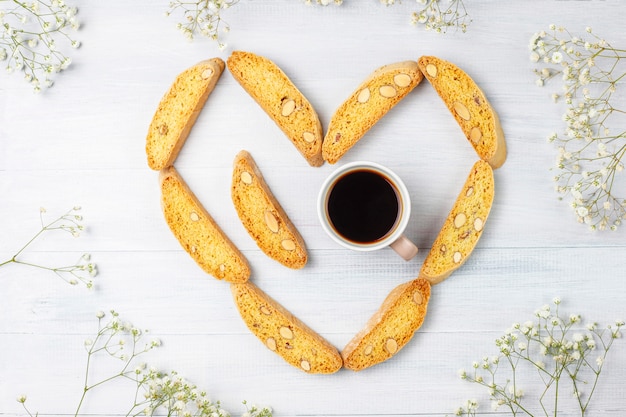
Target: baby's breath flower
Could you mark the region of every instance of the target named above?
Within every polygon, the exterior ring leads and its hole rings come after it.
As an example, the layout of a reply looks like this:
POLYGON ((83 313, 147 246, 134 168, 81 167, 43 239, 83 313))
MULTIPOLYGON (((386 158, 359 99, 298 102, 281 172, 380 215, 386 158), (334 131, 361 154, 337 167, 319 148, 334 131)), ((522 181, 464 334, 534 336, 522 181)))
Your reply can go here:
MULTIPOLYGON (((468 13, 462 0, 417 0, 418 3, 424 6, 421 9, 412 13, 411 18, 412 25, 422 24, 426 30, 431 30, 440 33, 445 33, 450 28, 454 28, 463 32, 467 31, 468 26, 472 21, 468 13)), ((395 0, 380 0, 383 4, 387 5, 396 4, 395 0)))
POLYGON ((550 306, 546 304, 547 305, 542 306, 539 310, 536 311, 535 315, 540 318, 545 319, 549 317, 550 313, 550 306))
POLYGON ((75 17, 77 9, 55 0, 39 0, 33 3, 24 2, 16 0, 0 1, 0 22, 5 30, 0 30, 0 61, 8 61, 5 67, 8 73, 16 71, 23 72, 27 82, 31 83, 35 92, 40 91, 42 87, 47 88, 52 86, 52 82, 44 75, 51 73, 50 68, 66 69, 72 60, 62 51, 63 43, 68 42, 71 47, 76 48, 80 45, 79 41, 74 39, 71 31, 77 31, 80 25, 75 17))
MULTIPOLYGON (((586 324, 587 332, 578 331, 583 319, 577 314, 563 315, 560 311, 561 299, 556 297, 553 301, 554 306, 546 305, 535 312, 536 321, 517 322, 494 342, 501 354, 490 359, 487 355, 482 359, 483 366, 477 366, 478 361, 472 363, 472 376, 462 369, 461 374, 463 380, 485 387, 488 391, 493 411, 504 405, 508 410, 528 410, 540 407, 546 415, 557 415, 560 408, 559 398, 564 397, 558 393, 565 389, 574 394, 578 401, 582 415, 586 415, 594 390, 585 393, 580 389, 587 386, 595 387, 598 380, 608 352, 615 340, 621 336, 621 328, 626 324, 621 319, 603 329, 599 329, 597 323, 586 324), (539 382, 543 387, 537 390, 528 390, 531 395, 527 396, 519 383, 521 379, 517 375, 529 375, 524 366, 538 372, 539 382), (549 406, 544 400, 547 395, 554 402, 549 406), (599 355, 590 353, 599 347, 601 351, 599 355), (535 406, 528 404, 533 399, 538 400, 535 406), (539 393, 537 398, 533 398, 535 393, 539 393)), ((473 417, 477 416, 477 407, 472 408, 472 404, 477 405, 476 400, 470 400, 456 410, 455 415, 473 417)))
POLYGON ((77 238, 85 228, 82 223, 83 217, 77 214, 79 207, 75 207, 53 221, 46 223, 44 219, 46 212, 45 208, 39 208, 41 228, 24 246, 15 253, 12 258, 0 263, 0 267, 13 263, 50 271, 71 285, 76 285, 82 282, 88 289, 94 285, 91 279, 97 275, 97 267, 95 263, 87 262, 91 259, 89 254, 83 254, 73 265, 60 267, 53 267, 39 264, 35 262, 22 260, 22 255, 31 244, 45 233, 56 231, 62 231, 70 234, 77 238))
POLYGON ((555 53, 554 51, 551 57, 551 62, 555 64, 558 64, 562 62, 563 58, 563 56, 561 52, 556 51, 555 53))
POLYGON ((218 42, 218 49, 223 50, 227 45, 219 40, 220 30, 227 33, 230 29, 229 25, 222 19, 222 12, 227 9, 236 4, 240 0, 194 0, 190 1, 178 0, 174 0, 169 2, 169 8, 165 16, 170 16, 173 14, 180 14, 182 19, 176 26, 188 40, 192 40, 197 34, 218 42))
MULTIPOLYGON (((147 331, 134 327, 120 317, 116 310, 111 310, 111 317, 107 322, 102 321, 106 314, 97 311, 98 329, 96 335, 85 342, 88 359, 84 375, 86 385, 80 390, 79 401, 72 415, 82 415, 81 410, 87 396, 102 385, 110 385, 117 381, 133 381, 130 385, 125 384, 120 386, 132 387, 131 395, 119 397, 132 399, 124 415, 169 416, 220 417, 230 417, 230 413, 221 408, 220 403, 211 401, 206 392, 198 389, 196 385, 187 380, 175 371, 163 372, 138 360, 144 355, 148 353, 149 349, 140 349, 141 340, 147 331), (109 369, 109 376, 101 376, 100 381, 93 381, 92 368, 100 357, 121 359, 122 362, 117 369, 109 369), (126 353, 119 353, 125 344, 129 345, 126 353)), ((247 406, 244 415, 251 417, 272 417, 272 410, 268 407, 247 406)), ((38 415, 29 411, 25 404, 27 396, 21 395, 16 398, 23 406, 29 416, 38 415)), ((125 406, 121 401, 117 405, 125 406)))
POLYGON ((626 130, 622 129, 617 134, 611 133, 611 124, 620 125, 620 116, 626 112, 626 108, 616 102, 617 83, 626 76, 622 58, 626 58, 625 48, 615 48, 587 27, 583 36, 574 36, 566 28, 550 24, 549 30, 535 33, 530 39, 530 60, 535 63, 536 84, 542 86, 560 73, 563 85, 562 94, 552 94, 553 101, 561 97, 566 108, 563 117, 565 127, 562 135, 552 134, 549 140, 557 145, 559 156, 555 168, 561 173, 557 177, 557 190, 561 195, 575 190, 573 207, 577 221, 589 226, 590 230, 616 230, 626 216, 626 200, 615 193, 624 189, 626 178, 620 175, 623 170, 622 159, 626 153, 626 130), (593 142, 595 146, 588 146, 593 142))

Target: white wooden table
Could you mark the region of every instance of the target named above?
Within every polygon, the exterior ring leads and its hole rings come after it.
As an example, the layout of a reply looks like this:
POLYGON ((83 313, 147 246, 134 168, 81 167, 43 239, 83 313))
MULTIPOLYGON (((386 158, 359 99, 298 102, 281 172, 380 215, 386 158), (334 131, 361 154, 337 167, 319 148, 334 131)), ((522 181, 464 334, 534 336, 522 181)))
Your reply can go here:
MULTIPOLYGON (((447 415, 467 398, 485 399, 485 391, 459 380, 457 370, 484 356, 497 353, 492 341, 515 321, 531 320, 534 310, 560 295, 564 309, 604 323, 624 316, 625 231, 594 233, 577 224, 566 201, 558 201, 551 178, 557 150, 544 139, 562 128, 561 107, 551 103, 549 95, 557 87, 535 88, 527 44, 532 34, 556 22, 581 33, 587 25, 615 43, 623 42, 624 3, 619 0, 562 1, 534 0, 466 1, 473 22, 466 33, 439 35, 409 25, 413 1, 386 8, 374 0, 346 0, 344 6, 307 7, 296 0, 243 0, 225 15, 232 29, 224 38, 228 45, 224 52, 203 38, 188 43, 175 29, 175 19, 163 17, 167 1, 80 1, 81 49, 73 53, 73 65, 46 94, 34 95, 18 75, 0 77, 0 260, 8 259, 38 228, 39 207, 45 207, 51 217, 79 204, 88 229, 78 240, 59 233, 38 241, 24 257, 42 262, 70 263, 87 251, 99 268, 95 291, 69 286, 49 273, 15 264, 0 269, 0 416, 24 414, 15 397, 26 392, 30 409, 46 415, 71 415, 80 394, 86 357, 82 341, 96 332, 95 311, 114 309, 164 342, 144 360, 162 369, 174 369, 205 390, 235 415, 244 410, 241 401, 273 407, 276 416, 447 415), (393 359, 360 373, 344 370, 328 376, 309 375, 290 366, 263 346, 246 328, 233 304, 228 285, 203 273, 179 245, 164 222, 159 203, 158 174, 147 167, 144 150, 146 129, 160 99, 178 72, 200 60, 218 55, 225 60, 233 49, 249 50, 273 59, 312 102, 325 126, 336 108, 370 72, 381 65, 431 54, 453 61, 473 75, 499 113, 510 150, 506 164, 495 173, 496 197, 485 232, 470 260, 450 278, 433 288, 426 322, 410 343, 393 359)), ((315 201, 318 188, 334 166, 310 168, 270 119, 225 71, 175 164, 210 213, 250 261, 253 281, 340 350, 365 323, 391 289, 415 276, 477 156, 428 82, 422 83, 339 162, 368 159, 391 167, 403 178, 412 195, 413 218, 406 233, 422 249, 414 261, 403 262, 389 249, 373 253, 352 253, 337 246, 323 233, 316 218, 315 201), (244 230, 229 199, 232 158, 243 148, 252 153, 278 199, 304 236, 311 257, 308 265, 301 271, 291 271, 266 258, 244 230)), ((626 345, 617 341, 594 399, 594 416, 623 416, 626 411, 626 345)), ((114 385, 91 397, 82 411, 95 415, 121 414, 124 389, 114 385)))

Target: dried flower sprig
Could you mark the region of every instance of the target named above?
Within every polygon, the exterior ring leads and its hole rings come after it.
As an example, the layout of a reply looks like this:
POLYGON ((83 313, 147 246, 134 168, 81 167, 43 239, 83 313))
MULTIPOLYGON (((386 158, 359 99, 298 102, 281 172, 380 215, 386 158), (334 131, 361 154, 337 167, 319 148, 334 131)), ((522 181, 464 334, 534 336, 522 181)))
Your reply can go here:
MULTIPOLYGON (((226 44, 220 40, 220 29, 224 32, 230 32, 230 26, 222 17, 222 12, 236 4, 239 0, 177 0, 169 2, 169 9, 166 13, 166 17, 175 14, 182 14, 182 22, 177 23, 177 27, 187 39, 192 40, 198 35, 206 37, 217 42, 220 50, 225 48, 226 44)), ((306 5, 317 4, 326 6, 332 2, 340 6, 344 0, 303 0, 306 5)))
POLYGON ((416 1, 424 6, 421 10, 413 12, 411 18, 412 25, 423 25, 426 30, 432 30, 439 33, 446 33, 449 28, 460 29, 464 34, 472 21, 468 13, 462 0, 444 0, 446 4, 442 5, 442 0, 418 0, 416 1))
POLYGON ((82 223, 83 217, 77 213, 82 209, 78 206, 76 206, 49 223, 45 223, 44 218, 46 211, 43 207, 40 210, 40 219, 41 229, 9 259, 0 263, 0 267, 13 263, 50 271, 54 273, 62 279, 72 285, 83 284, 88 288, 93 288, 93 278, 98 274, 97 265, 91 261, 91 255, 87 253, 83 254, 73 265, 55 267, 43 265, 34 262, 22 260, 22 255, 31 244, 47 232, 60 231, 68 233, 75 237, 79 237, 84 228, 82 223))
POLYGON ((80 25, 76 17, 78 9, 67 5, 64 0, 38 0, 31 2, 15 0, 0 0, 0 61, 6 61, 5 69, 9 73, 18 72, 24 74, 25 80, 31 84, 35 92, 53 86, 53 74, 58 73, 68 68, 71 63, 71 58, 58 47, 64 42, 77 49, 81 43, 72 36, 71 31, 77 31, 80 25))
MULTIPOLYGON (((145 415, 150 416, 163 415, 185 417, 229 417, 229 413, 221 407, 220 402, 213 402, 206 392, 198 389, 196 385, 179 375, 176 371, 162 372, 140 361, 145 354, 162 345, 159 339, 144 340, 147 330, 142 330, 123 320, 116 311, 111 310, 109 320, 103 320, 107 315, 103 312, 97 312, 98 330, 95 337, 84 341, 87 357, 82 392, 74 413, 75 417, 79 416, 88 396, 97 388, 105 384, 126 382, 133 389, 132 402, 128 407, 127 416, 145 415), (112 365, 106 369, 116 369, 108 375, 93 382, 93 365, 96 360, 112 361, 112 365)), ((242 417, 272 417, 272 410, 267 407, 248 406, 244 400, 246 410, 242 417)), ((26 405, 27 395, 21 395, 16 398, 30 417, 37 416, 26 405)))
MULTIPOLYGON (((474 362, 470 371, 460 370, 460 376, 463 380, 485 387, 489 393, 492 409, 506 408, 513 416, 533 415, 558 416, 564 398, 573 398, 580 410, 580 416, 586 416, 608 353, 615 340, 621 337, 621 330, 625 323, 621 319, 601 329, 596 322, 589 323, 584 328, 580 314, 565 315, 560 311, 561 299, 555 298, 552 306, 546 305, 536 311, 534 319, 523 323, 516 323, 502 336, 494 342, 500 353, 474 362), (522 387, 522 375, 526 375, 528 370, 535 372, 540 381, 540 388, 535 402, 531 404, 532 398, 528 398, 522 387)), ((478 400, 471 400, 456 410, 455 416, 476 416, 478 409, 478 400)))
POLYGON ((166 13, 166 17, 175 14, 182 14, 182 22, 177 23, 177 28, 183 33, 185 37, 191 40, 197 35, 203 36, 218 42, 218 47, 223 50, 226 45, 219 40, 220 28, 225 32, 230 31, 230 26, 222 19, 222 12, 236 4, 240 0, 176 0, 169 3, 169 9, 166 13))
MULTIPOLYGON (((166 17, 175 14, 182 14, 182 22, 177 23, 178 29, 190 40, 199 35, 206 37, 217 42, 219 47, 222 51, 227 45, 220 40, 220 24, 224 27, 221 29, 225 32, 230 32, 230 27, 222 18, 221 12, 236 4, 240 0, 174 0, 169 2, 169 9, 166 13, 166 17)), ((415 0, 423 6, 419 11, 413 12, 411 16, 411 24, 416 25, 423 25, 426 30, 432 30, 443 34, 450 28, 460 29, 465 33, 468 26, 472 21, 462 0, 446 0, 446 5, 442 4, 443 0, 415 0)), ((338 6, 342 5, 345 0, 300 0, 306 5, 317 5, 326 6, 332 3, 338 6)), ((401 2, 400 0, 379 0, 381 4, 388 6, 401 2)))
POLYGON ((616 230, 626 216, 626 199, 624 193, 626 181, 623 174, 626 149, 626 130, 622 127, 626 119, 626 103, 619 101, 618 87, 623 86, 626 73, 623 58, 626 58, 626 49, 615 48, 588 27, 584 36, 573 35, 563 27, 551 25, 549 30, 536 33, 530 40, 531 61, 538 63, 534 71, 537 76, 536 83, 540 86, 559 75, 563 83, 563 91, 552 95, 554 102, 565 101, 566 109, 562 119, 566 125, 563 134, 552 133, 547 139, 557 145, 558 151, 556 168, 559 172, 554 177, 560 197, 571 196, 571 205, 579 222, 586 224, 593 230, 616 230))

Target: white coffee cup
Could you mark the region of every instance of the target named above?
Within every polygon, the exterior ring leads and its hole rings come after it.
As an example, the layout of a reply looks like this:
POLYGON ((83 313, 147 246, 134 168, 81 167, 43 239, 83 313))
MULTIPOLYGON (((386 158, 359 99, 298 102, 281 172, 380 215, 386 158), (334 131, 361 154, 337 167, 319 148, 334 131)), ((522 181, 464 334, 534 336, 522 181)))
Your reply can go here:
POLYGON ((419 249, 403 234, 408 224, 411 212, 410 195, 404 183, 393 171, 377 163, 365 161, 359 161, 346 164, 337 169, 324 181, 319 193, 317 203, 318 215, 323 229, 334 241, 344 247, 358 251, 375 251, 389 246, 407 261, 413 258, 419 249))

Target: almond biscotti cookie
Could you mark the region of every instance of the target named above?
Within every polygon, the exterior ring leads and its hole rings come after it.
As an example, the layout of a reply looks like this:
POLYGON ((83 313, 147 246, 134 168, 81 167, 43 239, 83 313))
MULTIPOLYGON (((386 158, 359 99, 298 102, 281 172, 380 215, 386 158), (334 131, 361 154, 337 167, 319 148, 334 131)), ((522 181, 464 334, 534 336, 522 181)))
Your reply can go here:
POLYGON ((297 269, 304 267, 307 262, 308 257, 304 242, 300 234, 272 193, 262 174, 251 155, 246 151, 240 151, 235 158, 232 179, 231 194, 234 205, 240 219, 250 235, 256 242, 260 249, 271 258, 290 268, 297 269))
POLYGON ((426 279, 433 285, 444 280, 467 260, 481 236, 486 221, 492 206, 495 189, 492 167, 486 162, 481 160, 475 163, 457 199, 422 266, 419 277, 426 279))
POLYGON ((494 169, 499 167, 505 162, 507 153, 504 134, 497 114, 490 104, 481 90, 468 74, 452 63, 433 56, 422 56, 418 61, 420 69, 445 103, 480 158, 488 162, 494 169))
POLYGON ((342 365, 342 359, 336 348, 314 331, 307 326, 274 300, 249 281, 242 284, 232 284, 231 289, 238 309, 244 321, 250 330, 264 343, 267 348, 281 356, 288 363, 308 373, 329 374, 338 371, 342 365))
POLYGON ((250 270, 247 260, 222 231, 189 188, 173 166, 161 171, 160 178, 162 197, 162 207, 167 224, 182 246, 203 270, 217 278, 230 282, 245 282, 250 277, 250 270))
POLYGON ((322 154, 325 160, 332 164, 336 163, 340 158, 364 136, 366 132, 413 89, 422 81, 423 75, 414 61, 404 61, 380 67, 371 74, 334 113, 325 136, 322 148, 322 154))
POLYGON ((427 280, 419 278, 400 285, 390 292, 380 308, 370 319, 365 328, 358 333, 345 347, 341 353, 344 361, 344 367, 356 371, 362 370, 384 361, 393 356, 409 342, 415 333, 422 325, 427 312, 427 307, 430 297, 430 285, 427 280))
POLYGON ((321 151, 323 137, 321 123, 316 112, 311 104, 281 69, 272 61, 264 57, 248 52, 234 51, 227 61, 228 68, 232 75, 249 94, 266 112, 292 142, 311 166, 321 166, 323 162, 321 151))
POLYGON ((214 58, 199 63, 187 69, 178 75, 173 83, 161 100, 150 124, 146 141, 146 153, 149 167, 154 170, 159 170, 172 165, 189 134, 209 95, 213 90, 224 69, 224 62, 219 58, 214 58))

